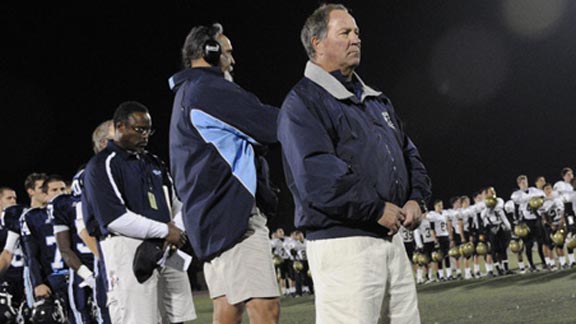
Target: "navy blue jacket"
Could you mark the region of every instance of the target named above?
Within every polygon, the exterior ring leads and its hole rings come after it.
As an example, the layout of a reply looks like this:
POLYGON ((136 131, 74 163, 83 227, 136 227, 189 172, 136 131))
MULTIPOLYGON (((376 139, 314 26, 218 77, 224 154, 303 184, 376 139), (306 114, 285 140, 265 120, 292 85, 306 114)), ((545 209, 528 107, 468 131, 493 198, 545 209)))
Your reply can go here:
MULTIPOLYGON (((111 139, 106 148, 91 158, 85 169, 84 176, 84 191, 82 199, 85 223, 90 234, 101 237, 108 234, 107 225, 124 214, 132 212, 154 220, 166 223, 171 222, 171 214, 163 187, 166 187, 168 191, 172 190, 168 169, 157 157, 147 152, 140 154, 131 153, 117 146, 111 139), (98 222, 98 228, 88 228, 94 222, 92 218, 98 222), (156 206, 151 205, 149 194, 154 196, 156 206)), ((170 191, 167 196, 171 197, 170 191)))
POLYGON ((376 222, 382 215, 386 201, 402 207, 409 199, 419 200, 428 199, 431 193, 429 179, 416 147, 404 132, 391 103, 384 95, 368 87, 354 74, 356 86, 347 87, 335 77, 309 61, 303 79, 296 84, 284 100, 278 122, 278 136, 282 145, 286 178, 295 202, 295 226, 306 230, 308 240, 350 236, 364 236, 383 237, 389 231, 376 222))
POLYGON ((265 172, 267 165, 258 168, 256 161, 266 164, 265 160, 259 158, 259 153, 265 145, 277 142, 276 135, 276 122, 278 109, 263 104, 252 94, 244 90, 236 84, 226 80, 218 67, 187 69, 176 74, 170 80, 170 86, 176 92, 172 114, 170 130, 170 148, 171 168, 177 193, 183 204, 182 212, 184 224, 194 251, 200 260, 208 260, 236 244, 246 232, 250 215, 260 190, 266 190, 265 185, 260 185, 259 179, 266 177, 259 176, 258 172, 265 172))

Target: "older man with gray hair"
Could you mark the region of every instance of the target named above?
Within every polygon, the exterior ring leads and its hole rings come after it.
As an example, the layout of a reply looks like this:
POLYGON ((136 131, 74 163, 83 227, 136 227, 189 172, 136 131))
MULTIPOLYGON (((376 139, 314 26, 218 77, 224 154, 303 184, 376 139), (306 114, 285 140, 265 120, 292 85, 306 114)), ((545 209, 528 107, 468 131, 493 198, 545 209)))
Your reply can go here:
POLYGON ((282 145, 287 183, 293 195, 296 207, 295 225, 305 230, 308 240, 307 253, 316 292, 316 323, 420 323, 414 279, 401 237, 396 234, 402 225, 410 230, 417 227, 422 216, 421 209, 431 194, 429 178, 416 147, 406 134, 389 99, 380 92, 368 87, 354 71, 360 62, 361 45, 358 26, 346 8, 337 4, 328 4, 320 7, 308 18, 302 30, 301 38, 310 60, 307 64, 303 79, 294 86, 284 101, 278 120, 278 137, 282 145))

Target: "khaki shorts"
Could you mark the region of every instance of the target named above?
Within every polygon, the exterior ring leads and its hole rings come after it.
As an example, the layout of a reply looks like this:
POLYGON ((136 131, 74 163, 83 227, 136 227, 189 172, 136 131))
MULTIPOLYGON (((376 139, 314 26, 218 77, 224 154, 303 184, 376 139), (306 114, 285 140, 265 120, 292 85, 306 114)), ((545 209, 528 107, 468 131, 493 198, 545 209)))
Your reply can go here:
POLYGON ((204 272, 211 299, 226 296, 228 301, 232 305, 247 301, 252 298, 268 298, 279 297, 279 290, 274 269, 268 235, 269 231, 266 226, 266 217, 256 209, 250 218, 247 232, 243 240, 219 256, 204 264, 204 272))

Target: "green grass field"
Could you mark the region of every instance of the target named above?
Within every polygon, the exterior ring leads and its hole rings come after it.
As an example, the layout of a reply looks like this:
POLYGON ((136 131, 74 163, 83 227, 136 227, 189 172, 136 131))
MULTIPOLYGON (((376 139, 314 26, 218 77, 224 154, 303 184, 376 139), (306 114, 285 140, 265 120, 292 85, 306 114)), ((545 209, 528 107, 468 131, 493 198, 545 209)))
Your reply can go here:
MULTIPOLYGON (((453 323, 576 323, 576 268, 565 270, 511 275, 493 278, 485 278, 426 284, 417 286, 420 311, 422 323, 440 324, 453 323)), ((280 324, 301 324, 314 323, 314 304, 313 295, 296 298, 286 297, 282 299, 280 324)), ((190 323, 211 323, 212 306, 208 297, 204 294, 197 294, 194 299, 199 319, 190 323)), ((511 257, 511 269, 516 268, 515 257, 511 257)), ((246 315, 243 323, 248 323, 246 315)))

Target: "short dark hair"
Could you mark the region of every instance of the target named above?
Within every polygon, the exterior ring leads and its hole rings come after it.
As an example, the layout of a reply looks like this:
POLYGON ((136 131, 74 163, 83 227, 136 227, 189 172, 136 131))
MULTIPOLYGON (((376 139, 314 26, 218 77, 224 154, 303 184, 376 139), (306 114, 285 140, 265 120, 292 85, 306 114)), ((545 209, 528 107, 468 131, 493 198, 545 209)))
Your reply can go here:
POLYGON ((460 201, 460 197, 456 196, 452 196, 454 197, 451 197, 449 201, 451 206, 452 204, 453 206, 453 204, 460 201))
POLYGON ((130 116, 134 113, 138 112, 145 113, 149 113, 148 108, 142 104, 136 101, 127 101, 120 104, 115 111, 113 116, 114 126, 121 122, 127 122, 130 116))
POLYGON ((324 4, 319 7, 307 18, 300 35, 301 41, 310 60, 314 59, 315 55, 315 51, 311 41, 313 37, 315 37, 321 40, 325 38, 327 33, 330 14, 332 11, 337 10, 349 11, 343 4, 324 4))
POLYGON ((49 175, 44 181, 42 185, 42 192, 47 193, 48 191, 48 187, 50 183, 60 181, 66 183, 66 180, 61 176, 57 174, 51 174, 53 175, 49 175))
POLYGON ((519 175, 516 180, 518 184, 521 180, 527 180, 527 176, 525 175, 519 175))
POLYGON ((546 182, 542 188, 543 188, 543 189, 547 187, 553 188, 552 184, 547 182, 547 184, 546 182))
POLYGON ((438 203, 442 203, 443 201, 441 199, 437 199, 435 200, 434 200, 433 204, 434 206, 438 204, 438 203))
POLYGON ((203 55, 203 46, 207 40, 212 39, 216 39, 219 35, 223 33, 223 26, 219 23, 215 23, 210 26, 197 26, 193 27, 187 36, 181 51, 182 61, 184 68, 188 68, 191 67, 191 62, 192 60, 201 58, 203 55))
POLYGON ((563 168, 561 172, 561 176, 564 177, 566 173, 571 172, 572 172, 572 169, 570 167, 567 167, 563 168))
POLYGON ((28 175, 25 180, 24 185, 25 190, 30 189, 34 190, 35 188, 35 183, 38 181, 45 181, 48 177, 46 173, 33 173, 29 175, 28 175))

